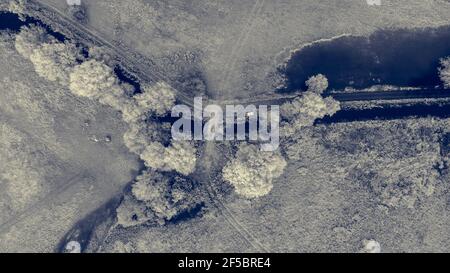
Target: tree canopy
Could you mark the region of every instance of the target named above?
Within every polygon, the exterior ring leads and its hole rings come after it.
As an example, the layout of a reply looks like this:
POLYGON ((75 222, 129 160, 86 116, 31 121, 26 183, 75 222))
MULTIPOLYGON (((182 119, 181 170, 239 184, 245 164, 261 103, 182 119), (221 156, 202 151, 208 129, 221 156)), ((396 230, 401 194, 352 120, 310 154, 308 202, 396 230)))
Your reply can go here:
POLYGON ((234 186, 236 193, 247 198, 254 198, 263 196, 269 193, 273 187, 273 180, 281 176, 287 164, 284 158, 277 152, 266 152, 260 151, 258 146, 246 143, 242 143, 239 147, 234 159, 229 162, 223 169, 223 179, 234 186))
POLYGON ((52 81, 56 81, 63 85, 68 85, 71 72, 77 64, 77 61, 81 56, 79 51, 76 46, 70 43, 60 43, 57 42, 53 43, 45 43, 35 48, 30 56, 30 60, 34 65, 35 70, 40 76, 52 81))

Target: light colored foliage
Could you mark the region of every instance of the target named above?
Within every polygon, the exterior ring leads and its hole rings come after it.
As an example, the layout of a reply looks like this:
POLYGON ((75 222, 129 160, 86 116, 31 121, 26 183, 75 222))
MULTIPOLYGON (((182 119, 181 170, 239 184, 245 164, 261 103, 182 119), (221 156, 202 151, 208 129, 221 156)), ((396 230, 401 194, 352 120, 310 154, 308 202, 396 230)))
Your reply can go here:
POLYGON ((165 159, 164 159, 167 170, 175 170, 182 174, 187 175, 191 174, 194 170, 196 165, 196 150, 193 144, 187 141, 174 141, 165 151, 165 159))
POLYGON ((318 94, 322 94, 328 87, 328 80, 324 75, 320 74, 318 74, 318 75, 310 77, 306 82, 306 87, 307 85, 308 89, 307 91, 313 92, 318 94))
POLYGON ((171 109, 174 105, 175 101, 175 94, 172 88, 167 84, 163 82, 159 82, 152 86, 147 86, 143 87, 143 93, 138 95, 134 96, 138 106, 144 110, 149 111, 159 116, 163 116, 167 114, 171 109))
POLYGON ((94 59, 98 61, 103 62, 108 65, 110 66, 114 66, 114 60, 112 56, 113 55, 109 49, 105 47, 99 46, 93 46, 89 48, 89 57, 90 59, 94 59))
POLYGON ((446 57, 448 58, 441 59, 441 66, 439 69, 439 76, 443 83, 446 88, 450 88, 450 57, 446 57))
POLYGON ((147 110, 143 108, 138 106, 135 100, 134 100, 129 99, 123 106, 121 112, 122 110, 122 116, 123 120, 130 124, 135 123, 140 123, 145 121, 148 117, 148 112, 147 110))
POLYGON ((99 102, 105 105, 106 105, 110 106, 116 110, 121 111, 129 104, 129 99, 126 95, 122 85, 117 84, 115 85, 114 85, 106 92, 101 93, 98 98, 99 102))
POLYGON ((175 203, 171 202, 170 194, 169 190, 170 186, 170 178, 160 173, 149 171, 145 171, 142 175, 138 176, 135 182, 132 187, 132 192, 136 199, 145 202, 146 206, 150 208, 157 216, 163 219, 170 220, 177 214, 178 210, 175 203))
POLYGON ((9 3, 8 9, 10 12, 18 14, 20 19, 23 20, 25 20, 26 7, 28 0, 11 0, 9 3))
POLYGON ((144 151, 147 146, 152 144, 152 142, 161 142, 165 140, 166 134, 170 132, 170 123, 166 124, 157 123, 151 122, 138 122, 134 123, 130 123, 127 131, 124 135, 124 142, 128 149, 133 153, 140 154, 144 151))
POLYGON ((161 143, 157 142, 151 142, 146 145, 144 150, 140 155, 141 159, 144 160, 146 166, 149 167, 160 170, 167 170, 169 171, 171 169, 168 169, 165 163, 165 149, 166 149, 161 143))
POLYGON ((150 144, 152 140, 151 139, 148 135, 148 128, 143 122, 141 123, 133 123, 129 124, 129 128, 125 133, 123 137, 124 143, 127 148, 132 152, 138 154, 140 154, 145 150, 146 146, 150 144))
POLYGON ((155 222, 162 224, 171 220, 182 212, 191 209, 204 200, 198 196, 198 190, 192 181, 177 175, 165 174, 152 170, 146 170, 136 178, 131 190, 132 196, 127 196, 117 210, 119 224, 125 227, 139 225, 149 221, 155 222))
POLYGON ((255 198, 263 196, 269 193, 273 187, 273 180, 282 175, 283 171, 287 164, 284 158, 279 153, 273 152, 263 152, 259 150, 258 146, 250 144, 244 143, 240 145, 235 157, 232 161, 227 164, 223 170, 223 179, 234 186, 236 193, 247 198, 255 198))
POLYGON ((34 52, 30 55, 30 59, 34 66, 37 74, 51 81, 56 81, 64 85, 68 85, 69 81, 69 76, 72 70, 77 64, 77 60, 80 56, 79 52, 75 45, 68 43, 45 43, 32 51, 34 52))
POLYGON ((189 142, 185 141, 175 141, 168 147, 164 147, 161 143, 157 142, 152 142, 147 145, 141 155, 141 159, 145 161, 146 166, 156 169, 164 171, 176 171, 184 175, 189 175, 194 171, 196 163, 196 150, 194 146, 189 142))
POLYGON ((35 25, 26 26, 22 27, 20 32, 15 36, 15 47, 18 52, 23 56, 28 59, 29 59, 34 50, 41 46, 41 44, 50 42, 54 42, 54 38, 49 35, 43 27, 35 25))
POLYGON ((281 106, 280 110, 282 117, 288 120, 294 119, 300 115, 315 117, 322 117, 329 114, 333 114, 337 108, 335 104, 331 98, 324 99, 324 98, 317 94, 312 92, 306 92, 301 96, 296 98, 291 102, 286 103, 281 106), (332 106, 331 109, 328 107, 332 106))
POLYGON ((75 94, 79 96, 91 98, 96 99, 100 98, 104 93, 109 92, 118 85, 118 80, 112 68, 111 68, 102 62, 95 60, 89 60, 75 67, 70 75, 70 90, 75 94))
POLYGON ((325 100, 324 101, 326 106, 327 112, 326 110, 326 115, 331 116, 332 116, 337 113, 337 112, 341 110, 340 103, 340 102, 336 100, 331 97, 327 97, 323 99, 325 100))
POLYGON ((327 116, 331 116, 340 110, 340 103, 332 98, 330 97, 324 98, 320 95, 316 93, 308 91, 301 96, 296 98, 291 102, 287 102, 280 107, 280 111, 281 115, 286 121, 282 123, 280 130, 281 134, 285 136, 289 136, 292 135, 299 130, 304 127, 313 125, 315 120, 327 116))

